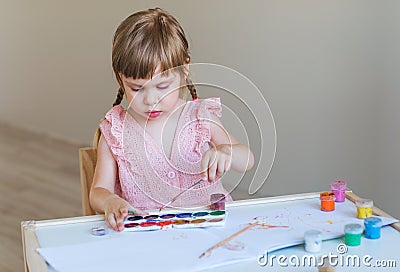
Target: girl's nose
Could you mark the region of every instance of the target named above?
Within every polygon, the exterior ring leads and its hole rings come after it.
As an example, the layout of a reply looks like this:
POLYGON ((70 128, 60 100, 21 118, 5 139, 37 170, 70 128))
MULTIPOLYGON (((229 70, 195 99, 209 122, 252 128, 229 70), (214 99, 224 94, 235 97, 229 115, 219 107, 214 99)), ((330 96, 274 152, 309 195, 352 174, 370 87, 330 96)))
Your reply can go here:
POLYGON ((154 105, 158 103, 158 98, 159 100, 157 93, 154 91, 150 91, 152 90, 148 91, 144 97, 144 103, 147 105, 154 105))

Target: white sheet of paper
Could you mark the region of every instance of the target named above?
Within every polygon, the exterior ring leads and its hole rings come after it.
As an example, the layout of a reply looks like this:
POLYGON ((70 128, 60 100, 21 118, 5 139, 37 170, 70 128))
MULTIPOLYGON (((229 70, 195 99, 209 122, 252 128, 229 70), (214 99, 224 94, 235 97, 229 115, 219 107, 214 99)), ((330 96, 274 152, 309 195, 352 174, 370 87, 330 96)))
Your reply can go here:
MULTIPOLYGON (((225 226, 193 229, 174 229, 143 232, 115 233, 104 239, 97 241, 61 246, 51 246, 38 249, 39 253, 58 271, 63 272, 92 271, 101 272, 145 269, 149 271, 198 271, 236 262, 247 259, 252 259, 256 262, 259 255, 266 251, 270 251, 289 246, 303 243, 304 232, 311 229, 321 230, 323 234, 323 239, 330 239, 342 236, 345 224, 352 223, 364 224, 362 219, 357 219, 355 207, 352 202, 336 203, 336 208, 334 212, 320 212, 319 199, 310 199, 299 204, 295 202, 287 205, 283 208, 273 208, 265 204, 246 206, 233 207, 229 209, 225 226), (209 256, 199 259, 199 254, 257 220, 259 224, 234 238, 231 242, 242 244, 244 249, 236 251, 221 247, 213 250, 209 256)), ((398 221, 387 218, 383 218, 385 225, 398 221)), ((39 239, 47 234, 38 232, 39 239)))
POLYGON ((201 259, 198 258, 202 251, 211 245, 219 242, 221 238, 203 229, 172 229, 164 231, 132 232, 128 233, 121 238, 116 238, 106 239, 96 242, 84 243, 80 244, 56 247, 42 248, 38 249, 41 255, 45 257, 46 261, 51 264, 56 271, 83 271, 87 272, 94 271, 98 272, 105 271, 139 271, 139 269, 149 271, 184 271, 199 270, 216 266, 221 265, 220 260, 230 264, 240 260, 251 257, 243 251, 237 252, 232 252, 220 251, 212 256, 201 259))

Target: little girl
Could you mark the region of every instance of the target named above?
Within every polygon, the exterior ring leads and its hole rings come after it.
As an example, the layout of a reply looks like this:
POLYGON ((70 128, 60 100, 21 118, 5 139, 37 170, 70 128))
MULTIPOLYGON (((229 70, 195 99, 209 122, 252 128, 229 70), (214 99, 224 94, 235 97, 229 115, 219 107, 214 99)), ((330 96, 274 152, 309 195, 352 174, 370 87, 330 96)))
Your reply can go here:
POLYGON ((190 59, 188 45, 183 29, 173 16, 161 9, 157 8, 135 13, 124 20, 116 30, 113 41, 112 62, 114 72, 120 87, 112 109, 108 112, 100 125, 101 134, 99 139, 96 169, 90 195, 91 206, 99 213, 104 213, 107 225, 117 231, 123 230, 123 221, 128 213, 143 214, 149 209, 158 209, 179 193, 201 179, 207 180, 179 197, 171 206, 180 207, 210 204, 210 195, 216 193, 225 193, 227 202, 232 199, 223 188, 219 178, 231 168, 242 173, 252 167, 254 158, 250 149, 240 143, 224 129, 220 121, 221 105, 218 98, 199 100, 194 86, 189 76, 189 65, 190 59), (187 89, 191 92, 192 101, 184 101, 185 94, 179 95, 187 89), (124 96, 129 104, 126 110, 120 104, 124 96))

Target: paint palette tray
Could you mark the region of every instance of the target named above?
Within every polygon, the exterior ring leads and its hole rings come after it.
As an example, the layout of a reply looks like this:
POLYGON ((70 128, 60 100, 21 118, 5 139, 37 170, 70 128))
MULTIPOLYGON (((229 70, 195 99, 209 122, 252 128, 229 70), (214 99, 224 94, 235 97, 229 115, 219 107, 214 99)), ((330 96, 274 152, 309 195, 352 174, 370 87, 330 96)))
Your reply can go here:
POLYGON ((220 210, 214 211, 207 211, 187 212, 179 213, 157 214, 152 214, 143 216, 137 215, 128 215, 124 221, 124 231, 145 231, 165 229, 174 228, 193 228, 206 227, 223 226, 227 215, 226 211, 220 210))

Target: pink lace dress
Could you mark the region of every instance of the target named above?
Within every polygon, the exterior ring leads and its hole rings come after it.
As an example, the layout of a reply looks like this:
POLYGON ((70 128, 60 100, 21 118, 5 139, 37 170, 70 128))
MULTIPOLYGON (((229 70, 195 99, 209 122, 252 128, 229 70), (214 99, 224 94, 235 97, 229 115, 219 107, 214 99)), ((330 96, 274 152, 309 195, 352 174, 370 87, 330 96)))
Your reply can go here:
MULTIPOLYGON (((181 112, 173 140, 171 153, 169 159, 164 153, 162 149, 153 139, 121 105, 115 106, 107 113, 105 118, 100 124, 101 131, 118 165, 119 175, 115 190, 120 196, 128 201, 135 207, 142 209, 157 209, 176 195, 200 179, 200 164, 203 153, 210 149, 209 143, 211 138, 210 131, 211 114, 221 117, 221 106, 219 98, 210 98, 202 100, 187 102, 181 112)), ((231 198, 224 189, 220 181, 211 183, 206 182, 187 192, 170 205, 174 207, 186 207, 210 204, 210 195, 216 193, 222 193, 226 195, 226 200, 231 202, 231 198)))

